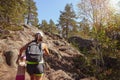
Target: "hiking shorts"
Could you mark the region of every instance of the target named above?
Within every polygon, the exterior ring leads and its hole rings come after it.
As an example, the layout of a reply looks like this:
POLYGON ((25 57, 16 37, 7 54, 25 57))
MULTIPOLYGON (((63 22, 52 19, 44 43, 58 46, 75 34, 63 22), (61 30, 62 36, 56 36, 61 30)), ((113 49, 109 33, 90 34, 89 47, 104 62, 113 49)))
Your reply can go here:
POLYGON ((27 71, 29 75, 33 75, 33 74, 37 76, 41 76, 44 72, 44 64, 27 64, 27 71))

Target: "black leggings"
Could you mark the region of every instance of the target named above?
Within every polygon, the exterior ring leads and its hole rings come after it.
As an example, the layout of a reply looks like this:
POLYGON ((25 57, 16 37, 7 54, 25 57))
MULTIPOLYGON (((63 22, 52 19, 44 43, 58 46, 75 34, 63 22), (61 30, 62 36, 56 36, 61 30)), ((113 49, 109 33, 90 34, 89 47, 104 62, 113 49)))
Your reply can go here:
POLYGON ((28 75, 39 74, 37 75, 42 74, 44 73, 44 64, 27 64, 27 72, 30 74, 28 75))

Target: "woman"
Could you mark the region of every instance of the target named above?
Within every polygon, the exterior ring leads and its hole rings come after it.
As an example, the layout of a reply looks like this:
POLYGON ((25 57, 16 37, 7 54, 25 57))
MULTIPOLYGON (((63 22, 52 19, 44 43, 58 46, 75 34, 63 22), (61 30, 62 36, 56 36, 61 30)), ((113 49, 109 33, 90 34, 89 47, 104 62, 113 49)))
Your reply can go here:
POLYGON ((49 52, 46 44, 42 42, 43 38, 43 36, 42 32, 39 32, 35 34, 35 39, 24 46, 20 49, 19 55, 17 61, 18 62, 21 57, 22 54, 25 49, 26 53, 26 57, 27 67, 26 66, 28 74, 30 75, 30 79, 33 80, 42 80, 43 74, 44 74, 44 70, 43 63, 44 63, 43 56, 42 54, 49 55, 49 52), (36 59, 33 59, 33 56, 35 54, 36 55, 36 54, 39 55, 34 58, 36 59), (35 44, 34 47, 32 44, 35 44), (37 45, 38 47, 36 50, 37 45), (38 59, 37 60, 37 61, 34 60, 38 59), (32 45, 32 47, 30 46, 32 45), (33 53, 34 53, 34 54, 31 54, 33 53), (40 52, 40 56, 39 54, 40 52), (38 58, 39 57, 41 58, 38 58))

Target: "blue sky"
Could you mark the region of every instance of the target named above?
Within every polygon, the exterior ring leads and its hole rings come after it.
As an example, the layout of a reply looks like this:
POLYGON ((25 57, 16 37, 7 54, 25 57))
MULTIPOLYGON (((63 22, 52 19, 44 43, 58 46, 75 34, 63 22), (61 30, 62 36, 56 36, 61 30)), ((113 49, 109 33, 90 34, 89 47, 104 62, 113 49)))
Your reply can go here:
POLYGON ((66 4, 68 3, 72 3, 73 5, 74 10, 78 9, 77 8, 77 3, 81 0, 33 0, 37 3, 36 4, 38 11, 37 10, 38 14, 39 23, 41 23, 42 20, 46 20, 48 23, 51 18, 55 23, 57 23, 58 19, 59 19, 60 11, 63 11, 65 7, 66 4))

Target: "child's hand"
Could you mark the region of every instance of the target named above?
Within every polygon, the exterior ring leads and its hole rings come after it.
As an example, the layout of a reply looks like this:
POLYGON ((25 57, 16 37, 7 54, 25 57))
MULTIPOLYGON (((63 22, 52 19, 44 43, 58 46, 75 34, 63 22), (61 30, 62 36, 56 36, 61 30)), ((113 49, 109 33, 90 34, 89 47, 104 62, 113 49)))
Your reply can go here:
POLYGON ((19 60, 18 65, 22 66, 26 66, 26 57, 25 56, 21 56, 19 60))

